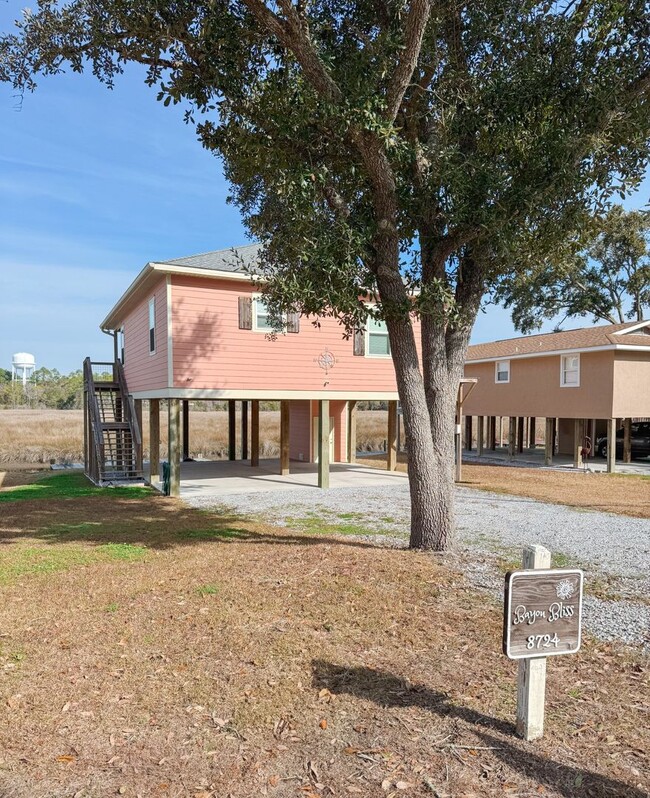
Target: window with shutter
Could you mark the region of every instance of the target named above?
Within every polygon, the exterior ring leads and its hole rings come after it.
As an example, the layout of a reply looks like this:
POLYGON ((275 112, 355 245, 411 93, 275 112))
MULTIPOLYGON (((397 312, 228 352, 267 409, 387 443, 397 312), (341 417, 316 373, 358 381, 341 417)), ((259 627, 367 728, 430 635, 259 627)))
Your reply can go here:
POLYGON ((252 298, 249 296, 241 296, 239 299, 239 329, 243 329, 252 330, 252 298))
POLYGON ((353 352, 354 356, 365 356, 365 332, 362 328, 361 330, 355 330, 353 336, 353 352))
POLYGON ((300 313, 295 312, 287 314, 287 333, 299 333, 300 325, 300 313))

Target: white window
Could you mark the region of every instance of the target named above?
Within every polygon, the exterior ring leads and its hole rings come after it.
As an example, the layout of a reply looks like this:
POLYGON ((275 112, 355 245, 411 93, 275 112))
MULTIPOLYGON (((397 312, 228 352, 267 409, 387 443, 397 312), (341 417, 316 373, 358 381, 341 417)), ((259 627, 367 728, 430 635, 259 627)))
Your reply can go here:
POLYGON ((497 361, 495 365, 495 383, 509 383, 510 379, 510 360, 503 360, 501 361, 497 361))
MULTIPOLYGON (((253 330, 267 333, 274 331, 274 326, 271 320, 268 307, 260 295, 252 297, 252 326, 253 330)), ((286 325, 286 314, 282 314, 282 319, 286 325)))
POLYGON ((375 319, 369 316, 368 319, 366 341, 367 350, 366 354, 369 356, 384 357, 390 357, 391 353, 387 327, 385 321, 375 319))
POLYGON ((156 349, 155 320, 155 297, 151 297, 149 301, 149 353, 155 353, 156 349))
POLYGON ((560 381, 561 387, 579 387, 580 383, 580 354, 566 355, 561 357, 561 370, 560 381))
POLYGON ((125 348, 124 327, 121 327, 117 332, 117 345, 118 357, 123 365, 125 364, 125 348))

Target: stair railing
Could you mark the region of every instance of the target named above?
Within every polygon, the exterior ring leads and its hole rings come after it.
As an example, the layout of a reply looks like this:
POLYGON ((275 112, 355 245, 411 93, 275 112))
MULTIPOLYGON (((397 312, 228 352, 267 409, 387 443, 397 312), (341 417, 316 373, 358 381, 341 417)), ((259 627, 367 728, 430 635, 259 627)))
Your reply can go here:
POLYGON ((135 460, 134 465, 136 472, 142 462, 142 438, 133 398, 128 392, 123 366, 121 362, 118 360, 113 364, 115 380, 119 386, 122 402, 124 419, 129 425, 133 442, 133 447, 135 460))
POLYGON ((87 476, 96 483, 101 482, 101 469, 104 462, 104 445, 101 427, 101 421, 91 361, 89 357, 84 360, 83 366, 84 382, 84 389, 87 406, 89 439, 87 443, 89 458, 87 476))

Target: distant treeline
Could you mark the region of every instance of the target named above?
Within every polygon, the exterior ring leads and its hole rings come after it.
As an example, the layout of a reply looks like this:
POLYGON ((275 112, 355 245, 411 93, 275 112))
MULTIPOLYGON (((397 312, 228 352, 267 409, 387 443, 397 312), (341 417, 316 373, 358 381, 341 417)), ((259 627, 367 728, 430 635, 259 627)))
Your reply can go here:
MULTIPOLYGON (((36 370, 26 387, 20 381, 12 382, 10 370, 0 369, 0 408, 18 408, 81 409, 83 402, 83 374, 81 370, 74 371, 67 375, 61 374, 58 370, 42 367, 36 370)), ((227 401, 197 401, 190 404, 192 411, 222 411, 227 409, 227 401)), ((386 410, 388 403, 379 401, 361 401, 357 403, 358 410, 386 410)), ((280 403, 276 401, 260 401, 260 410, 271 411, 280 409, 280 403)))

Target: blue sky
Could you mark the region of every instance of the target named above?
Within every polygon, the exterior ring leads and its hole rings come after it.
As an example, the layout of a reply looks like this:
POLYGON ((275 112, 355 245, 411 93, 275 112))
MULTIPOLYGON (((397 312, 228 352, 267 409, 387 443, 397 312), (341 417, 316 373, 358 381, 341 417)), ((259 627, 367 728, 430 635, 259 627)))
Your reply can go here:
MULTIPOLYGON (((35 355, 37 364, 65 372, 80 368, 85 355, 100 360, 112 357, 111 340, 97 329, 100 321, 147 261, 168 259, 245 243, 247 239, 237 211, 225 203, 228 190, 218 161, 197 143, 193 129, 182 122, 182 110, 155 102, 156 91, 144 86, 140 69, 130 68, 111 92, 89 75, 63 75, 40 80, 36 92, 19 100, 9 86, 0 83, 0 367, 10 368, 12 354, 24 350, 35 355)), ((507 312, 492 307, 479 317, 473 339, 478 342, 514 335, 507 312)), ((12 2, 0 9, 0 30, 7 31, 20 6, 12 2)), ((641 192, 627 204, 638 208, 648 202, 649 184, 647 180, 641 192)))

